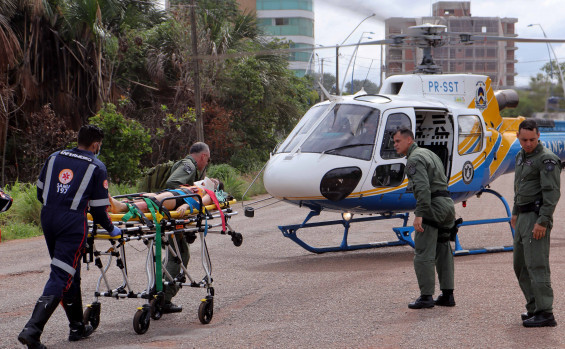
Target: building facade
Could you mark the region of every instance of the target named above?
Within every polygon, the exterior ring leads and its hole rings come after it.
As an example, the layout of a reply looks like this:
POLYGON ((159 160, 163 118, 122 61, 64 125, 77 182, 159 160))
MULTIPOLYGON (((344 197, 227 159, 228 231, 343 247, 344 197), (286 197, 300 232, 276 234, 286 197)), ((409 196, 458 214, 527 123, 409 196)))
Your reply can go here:
POLYGON ((294 70, 297 76, 304 76, 309 69, 314 43, 314 17, 313 0, 237 0, 242 10, 247 11, 256 11, 259 26, 269 38, 276 38, 291 42, 290 48, 305 49, 303 51, 289 53, 289 69, 294 70))
MULTIPOLYGON (((443 73, 470 73, 488 75, 497 88, 514 87, 515 67, 515 54, 516 48, 513 41, 494 41, 469 44, 447 45, 432 49, 434 60, 436 64, 442 67, 443 73)), ((431 17, 411 18, 390 18, 385 21, 385 33, 387 37, 391 35, 405 34, 410 26, 421 25, 427 23, 445 25, 448 32, 473 34, 478 35, 516 37, 515 24, 518 18, 482 17, 472 17, 471 12, 471 1, 440 1, 433 4, 431 17)), ((422 53, 415 47, 397 47, 387 46, 386 51, 386 64, 384 68, 387 77, 396 74, 412 73, 420 63, 422 59, 422 53)))

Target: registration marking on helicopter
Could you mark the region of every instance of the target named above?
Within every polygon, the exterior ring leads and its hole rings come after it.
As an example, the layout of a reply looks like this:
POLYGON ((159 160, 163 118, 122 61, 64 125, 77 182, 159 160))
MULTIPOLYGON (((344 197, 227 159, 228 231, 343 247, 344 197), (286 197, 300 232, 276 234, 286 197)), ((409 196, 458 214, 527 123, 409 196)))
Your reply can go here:
POLYGON ((463 79, 455 79, 451 78, 449 79, 433 78, 429 78, 425 77, 421 79, 428 84, 423 84, 423 86, 427 86, 427 91, 424 91, 424 93, 433 94, 443 94, 441 95, 449 94, 447 95, 464 94, 464 83, 465 83, 463 79))

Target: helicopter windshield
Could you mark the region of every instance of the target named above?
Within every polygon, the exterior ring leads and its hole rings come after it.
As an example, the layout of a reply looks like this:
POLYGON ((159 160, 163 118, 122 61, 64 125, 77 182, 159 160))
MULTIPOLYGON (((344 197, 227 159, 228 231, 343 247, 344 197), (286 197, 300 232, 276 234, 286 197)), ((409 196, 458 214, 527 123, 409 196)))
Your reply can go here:
POLYGON ((366 160, 370 160, 372 155, 375 142, 375 138, 380 112, 376 109, 364 106, 343 104, 337 104, 326 116, 313 132, 309 136, 300 147, 301 152, 322 153, 344 156, 366 160))
POLYGON ((306 133, 310 130, 312 126, 318 119, 321 114, 325 111, 327 106, 315 106, 310 109, 299 122, 284 142, 279 148, 278 153, 289 153, 298 143, 302 141, 306 133))

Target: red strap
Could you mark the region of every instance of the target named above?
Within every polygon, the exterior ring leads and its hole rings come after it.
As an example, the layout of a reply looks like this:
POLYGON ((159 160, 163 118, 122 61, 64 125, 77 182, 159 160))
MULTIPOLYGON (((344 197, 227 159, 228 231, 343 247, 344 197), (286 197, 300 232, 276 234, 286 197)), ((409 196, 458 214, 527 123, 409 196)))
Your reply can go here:
POLYGON ((225 217, 223 211, 222 211, 219 203, 214 191, 207 189, 204 188, 204 189, 209 196, 210 196, 213 202, 219 210, 222 222, 222 228, 225 233, 226 230, 225 217))

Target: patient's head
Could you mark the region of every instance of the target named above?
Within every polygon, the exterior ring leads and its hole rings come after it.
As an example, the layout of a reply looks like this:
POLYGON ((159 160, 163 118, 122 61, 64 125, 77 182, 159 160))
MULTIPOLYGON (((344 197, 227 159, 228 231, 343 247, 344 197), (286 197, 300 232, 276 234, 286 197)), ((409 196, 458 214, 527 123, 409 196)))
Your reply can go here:
POLYGON ((211 179, 214 184, 214 190, 224 190, 224 183, 218 179, 212 178, 211 179))

